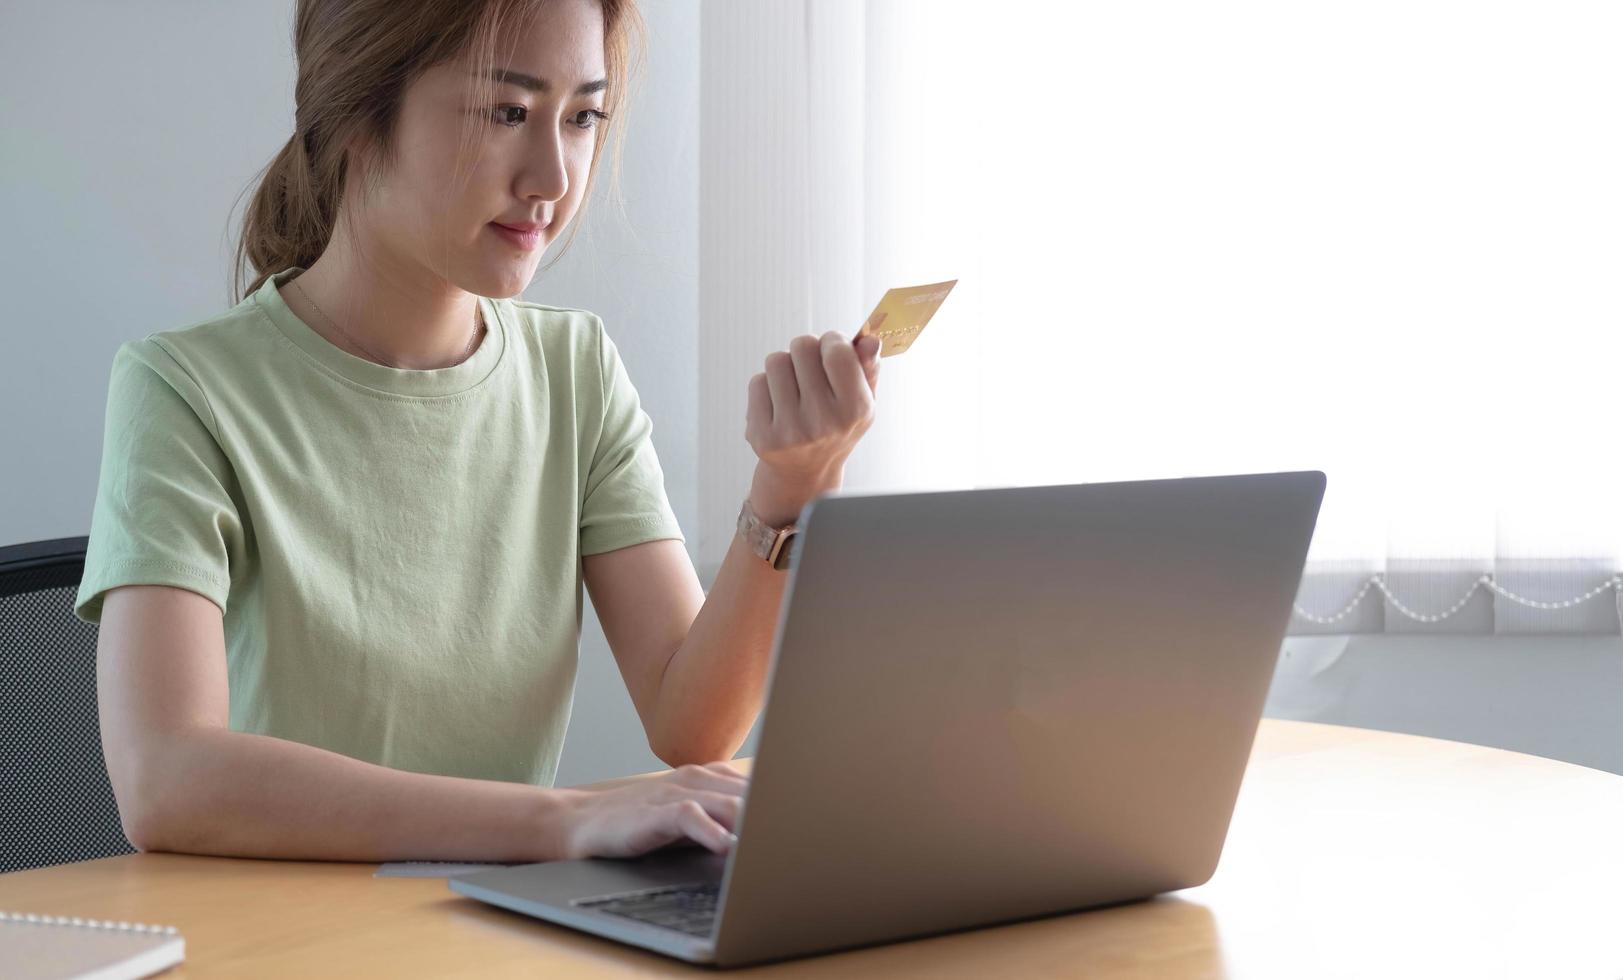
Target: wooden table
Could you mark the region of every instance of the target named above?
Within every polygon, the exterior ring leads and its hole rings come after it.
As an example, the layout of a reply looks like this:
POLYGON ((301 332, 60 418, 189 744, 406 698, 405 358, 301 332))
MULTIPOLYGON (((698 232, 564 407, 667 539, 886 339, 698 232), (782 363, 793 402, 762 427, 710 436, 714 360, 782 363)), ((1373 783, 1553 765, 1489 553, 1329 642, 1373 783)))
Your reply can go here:
MULTIPOLYGON (((778 976, 1037 977, 1416 977, 1623 978, 1623 777, 1563 763, 1448 741, 1308 723, 1263 721, 1220 865, 1210 883, 1150 901, 729 972, 778 976)), ((187 962, 165 977, 460 976, 699 976, 709 971, 489 906, 450 892, 444 879, 373 878, 377 865, 246 860, 166 854, 140 854, 0 875, 0 909, 177 925, 187 940, 187 962)))

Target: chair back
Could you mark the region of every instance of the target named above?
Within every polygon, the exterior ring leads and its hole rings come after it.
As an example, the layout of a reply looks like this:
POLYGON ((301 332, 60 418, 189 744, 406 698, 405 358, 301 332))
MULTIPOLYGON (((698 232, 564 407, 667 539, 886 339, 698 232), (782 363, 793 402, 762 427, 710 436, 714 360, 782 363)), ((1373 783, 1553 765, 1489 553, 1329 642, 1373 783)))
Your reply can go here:
POLYGON ((87 537, 71 537, 0 547, 0 874, 136 852, 125 836, 106 767, 99 727, 96 669, 98 627, 78 619, 72 610, 83 571, 87 537))

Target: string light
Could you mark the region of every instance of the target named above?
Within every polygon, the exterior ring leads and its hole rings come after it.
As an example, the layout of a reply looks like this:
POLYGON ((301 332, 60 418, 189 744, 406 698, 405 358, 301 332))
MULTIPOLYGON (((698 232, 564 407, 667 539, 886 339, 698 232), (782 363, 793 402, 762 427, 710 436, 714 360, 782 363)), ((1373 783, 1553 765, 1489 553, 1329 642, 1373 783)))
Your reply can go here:
POLYGON ((1537 601, 1513 594, 1494 582, 1491 575, 1483 574, 1453 607, 1441 614, 1428 615, 1409 609, 1387 588, 1384 573, 1374 573, 1363 585, 1357 594, 1343 610, 1331 617, 1322 617, 1309 613, 1298 605, 1292 606, 1296 615, 1318 625, 1332 625, 1350 613, 1359 603, 1372 585, 1380 588, 1394 607, 1409 618, 1422 622, 1439 622, 1452 616, 1467 604, 1480 586, 1484 585, 1497 594, 1525 606, 1548 610, 1566 609, 1588 601, 1608 589, 1616 589, 1623 598, 1623 576, 1614 576, 1585 595, 1564 601, 1550 603, 1537 601))

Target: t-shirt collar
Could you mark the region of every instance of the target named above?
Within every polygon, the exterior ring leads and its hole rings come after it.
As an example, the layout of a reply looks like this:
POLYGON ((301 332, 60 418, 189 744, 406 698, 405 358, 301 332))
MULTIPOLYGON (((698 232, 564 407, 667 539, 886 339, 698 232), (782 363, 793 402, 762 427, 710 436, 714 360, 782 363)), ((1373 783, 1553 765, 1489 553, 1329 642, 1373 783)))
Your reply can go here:
POLYGON ((477 386, 493 373, 502 360, 508 341, 506 323, 496 302, 489 297, 477 296, 488 329, 473 354, 462 363, 443 368, 423 370, 389 367, 355 355, 336 346, 294 314, 279 292, 279 288, 304 271, 303 267, 293 266, 269 276, 254 295, 254 302, 289 341, 321 368, 368 388, 401 395, 432 396, 455 394, 477 386))

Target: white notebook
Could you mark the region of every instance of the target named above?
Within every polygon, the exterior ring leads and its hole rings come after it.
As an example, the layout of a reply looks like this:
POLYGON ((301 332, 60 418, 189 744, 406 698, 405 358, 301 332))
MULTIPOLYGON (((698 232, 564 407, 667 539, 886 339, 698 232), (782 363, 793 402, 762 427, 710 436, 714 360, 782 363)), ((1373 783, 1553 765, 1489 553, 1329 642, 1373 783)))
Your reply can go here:
POLYGON ((0 976, 10 980, 132 980, 157 974, 184 960, 185 942, 175 927, 0 911, 0 976))

